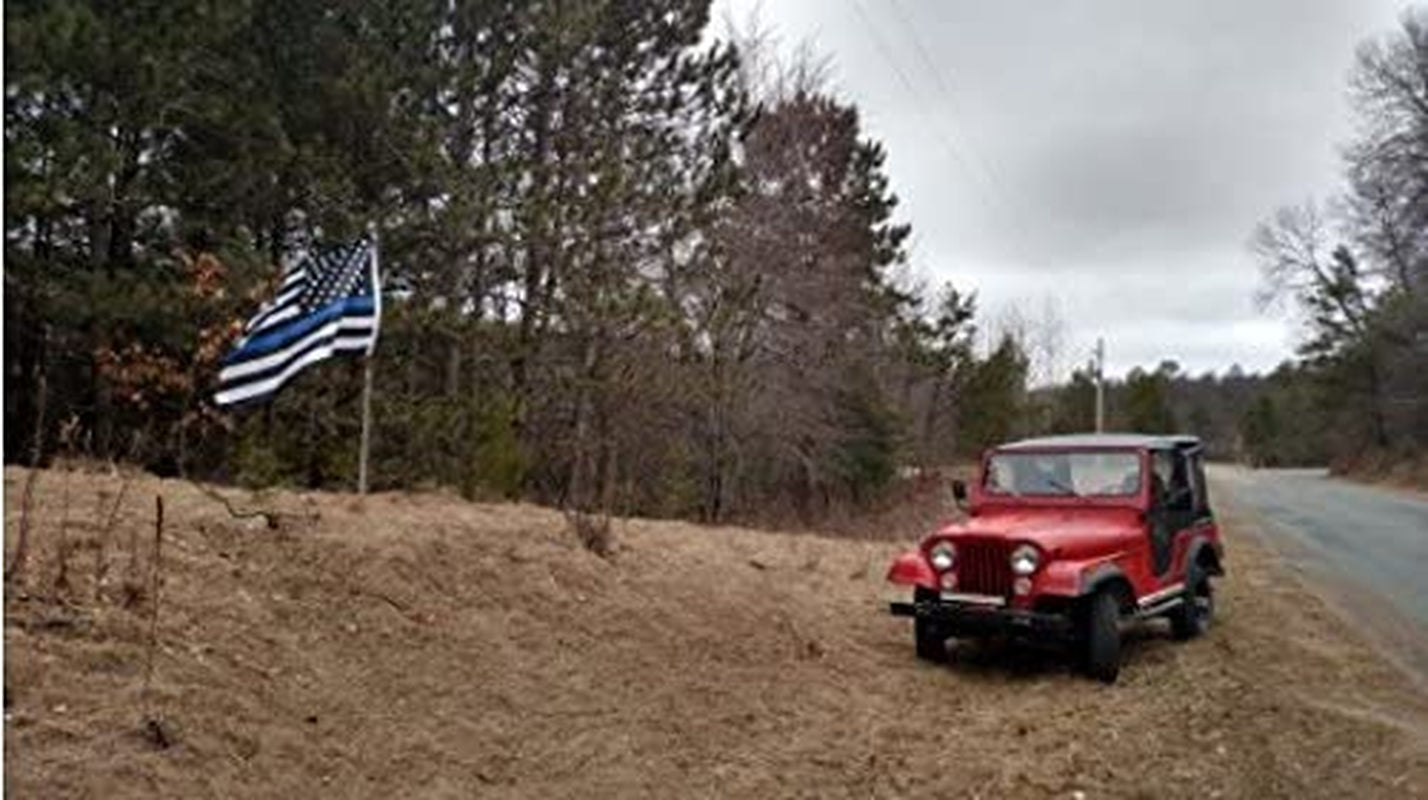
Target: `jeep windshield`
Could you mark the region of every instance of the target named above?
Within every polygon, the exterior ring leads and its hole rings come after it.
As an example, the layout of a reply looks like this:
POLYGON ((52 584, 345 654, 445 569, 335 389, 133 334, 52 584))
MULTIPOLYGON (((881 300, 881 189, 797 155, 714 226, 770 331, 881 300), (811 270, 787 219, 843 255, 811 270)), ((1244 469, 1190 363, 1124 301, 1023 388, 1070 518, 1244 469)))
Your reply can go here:
POLYGON ((1019 496, 1098 496, 1125 497, 1137 494, 1141 486, 1141 462, 1137 453, 1128 451, 1064 451, 1060 452, 1002 452, 991 455, 986 473, 985 488, 989 494, 1019 496))

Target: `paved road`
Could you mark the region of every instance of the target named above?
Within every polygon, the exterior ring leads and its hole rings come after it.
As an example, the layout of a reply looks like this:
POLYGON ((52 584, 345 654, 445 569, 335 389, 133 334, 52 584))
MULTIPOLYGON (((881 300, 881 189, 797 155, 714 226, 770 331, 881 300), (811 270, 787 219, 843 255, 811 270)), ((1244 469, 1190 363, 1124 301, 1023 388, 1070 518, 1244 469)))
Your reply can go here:
MULTIPOLYGON (((1263 527, 1277 549, 1295 559, 1306 561, 1314 571, 1342 581, 1364 600, 1381 599, 1388 601, 1405 618, 1418 622, 1423 636, 1428 638, 1428 499, 1329 478, 1324 470, 1250 470, 1228 467, 1213 467, 1210 473, 1218 491, 1228 491, 1232 502, 1259 515, 1265 523, 1263 527)), ((1371 601, 1360 608, 1373 608, 1371 601)))

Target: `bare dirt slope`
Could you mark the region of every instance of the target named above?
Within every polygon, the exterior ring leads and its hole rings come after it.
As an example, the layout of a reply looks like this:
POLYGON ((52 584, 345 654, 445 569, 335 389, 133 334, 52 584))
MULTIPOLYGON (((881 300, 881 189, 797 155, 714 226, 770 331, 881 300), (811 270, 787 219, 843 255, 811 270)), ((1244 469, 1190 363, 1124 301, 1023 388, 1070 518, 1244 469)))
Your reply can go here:
MULTIPOLYGON (((931 797, 1411 797, 1428 795, 1428 699, 1366 648, 1322 605, 1271 563, 1245 520, 1229 515, 1232 577, 1222 585, 1222 623, 1206 639, 1179 646, 1154 626, 1138 632, 1120 683, 1108 688, 1073 677, 1058 658, 1012 650, 965 650, 950 668, 915 662, 906 623, 886 617, 877 601, 892 545, 656 522, 619 524, 620 551, 608 562, 581 549, 553 511, 518 505, 472 505, 439 495, 382 495, 359 504, 346 496, 277 494, 261 501, 294 514, 276 531, 231 520, 221 506, 186 484, 136 478, 106 557, 113 562, 102 602, 94 602, 96 493, 117 491, 118 477, 76 474, 67 481, 74 541, 68 605, 52 598, 53 549, 67 479, 51 471, 40 479, 37 542, 24 589, 11 588, 5 603, 5 790, 12 797, 389 796, 422 797, 926 796, 931 797), (144 649, 152 597, 137 588, 150 556, 154 494, 166 498, 169 520, 151 707, 176 743, 164 750, 142 733, 144 649), (136 572, 127 571, 131 533, 140 549, 136 572)), ((22 471, 6 470, 6 539, 12 548, 22 471)), ((255 501, 246 494, 227 492, 241 506, 255 501)))

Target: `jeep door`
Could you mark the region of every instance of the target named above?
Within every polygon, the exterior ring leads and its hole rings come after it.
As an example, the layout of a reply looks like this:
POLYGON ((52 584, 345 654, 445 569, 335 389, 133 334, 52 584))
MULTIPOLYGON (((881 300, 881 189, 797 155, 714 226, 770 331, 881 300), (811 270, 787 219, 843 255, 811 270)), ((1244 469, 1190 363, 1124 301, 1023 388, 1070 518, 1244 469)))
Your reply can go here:
POLYGON ((1182 535, 1194 528, 1202 515, 1204 491, 1203 482, 1195 479, 1196 471, 1190 454, 1178 448, 1154 450, 1151 455, 1151 492, 1152 504, 1148 517, 1151 557, 1151 571, 1158 578, 1167 577, 1178 551, 1182 550, 1187 537, 1182 535))

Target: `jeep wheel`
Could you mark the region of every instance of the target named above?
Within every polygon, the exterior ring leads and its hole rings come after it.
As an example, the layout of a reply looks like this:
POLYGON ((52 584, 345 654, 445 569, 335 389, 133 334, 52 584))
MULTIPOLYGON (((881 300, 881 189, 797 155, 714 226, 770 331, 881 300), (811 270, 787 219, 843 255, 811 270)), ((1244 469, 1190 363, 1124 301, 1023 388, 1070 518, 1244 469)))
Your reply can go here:
POLYGON ((935 623, 929 620, 916 619, 915 624, 916 654, 919 659, 933 663, 947 663, 948 657, 947 638, 935 623))
MULTIPOLYGON (((947 635, 935 621, 919 617, 914 620, 915 645, 917 657, 922 660, 939 664, 948 662, 947 635)), ((937 597, 932 592, 919 588, 915 593, 914 599, 918 602, 937 597)))
POLYGON ((1214 597, 1209 578, 1200 568, 1192 566, 1188 571, 1183 602, 1169 613, 1173 635, 1176 639, 1185 640, 1195 638, 1205 633, 1210 625, 1214 612, 1214 597))
POLYGON ((1118 600, 1114 593, 1102 590, 1091 597, 1085 609, 1081 634, 1081 667, 1088 676, 1105 683, 1113 683, 1117 679, 1121 660, 1120 609, 1118 600))

